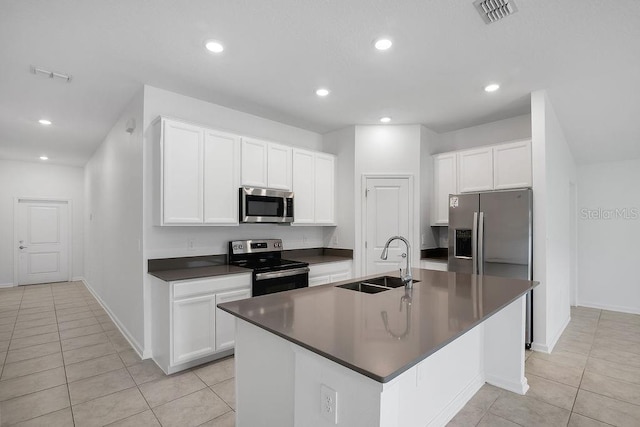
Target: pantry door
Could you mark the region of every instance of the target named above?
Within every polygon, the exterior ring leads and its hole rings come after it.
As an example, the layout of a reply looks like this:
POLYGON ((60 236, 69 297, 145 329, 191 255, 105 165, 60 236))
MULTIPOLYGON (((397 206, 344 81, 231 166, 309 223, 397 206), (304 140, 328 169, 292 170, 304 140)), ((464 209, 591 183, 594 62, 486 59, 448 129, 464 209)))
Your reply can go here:
POLYGON ((380 259, 384 245, 390 237, 398 235, 404 237, 410 241, 412 237, 411 233, 412 215, 410 193, 411 184, 410 177, 366 177, 365 182, 365 230, 364 234, 365 274, 368 275, 396 271, 402 266, 404 268, 407 256, 412 256, 407 251, 404 243, 398 240, 393 241, 390 245, 387 260, 380 259))
POLYGON ((69 202, 65 201, 22 199, 17 199, 15 223, 15 244, 17 279, 17 285, 24 285, 68 281, 70 269, 69 239, 69 202))

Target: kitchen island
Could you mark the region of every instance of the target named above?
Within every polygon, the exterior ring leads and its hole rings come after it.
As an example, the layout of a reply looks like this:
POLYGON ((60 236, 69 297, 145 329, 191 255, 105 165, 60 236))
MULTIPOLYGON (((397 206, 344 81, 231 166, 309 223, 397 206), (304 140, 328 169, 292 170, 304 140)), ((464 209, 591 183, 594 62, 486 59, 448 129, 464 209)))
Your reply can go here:
POLYGON ((485 382, 522 394, 528 389, 524 371, 524 347, 525 295, 537 283, 521 280, 418 269, 413 269, 414 287, 410 291, 402 287, 371 294, 338 287, 356 280, 269 295, 222 304, 220 308, 236 316, 236 366, 237 426, 408 426, 445 425, 485 382))

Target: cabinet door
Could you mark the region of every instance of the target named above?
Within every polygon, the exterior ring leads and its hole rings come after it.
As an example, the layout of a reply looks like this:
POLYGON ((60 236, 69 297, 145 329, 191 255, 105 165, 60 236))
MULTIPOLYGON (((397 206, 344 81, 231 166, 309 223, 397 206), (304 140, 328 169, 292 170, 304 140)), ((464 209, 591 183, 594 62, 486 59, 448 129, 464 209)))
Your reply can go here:
POLYGON ((195 297, 173 301, 172 349, 173 349, 171 364, 176 365, 215 353, 215 305, 216 299, 214 294, 195 297))
POLYGON ((309 278, 309 287, 317 286, 326 284, 331 283, 331 276, 329 275, 322 275, 324 276, 310 277, 309 278))
POLYGON ((268 145, 268 163, 267 167, 268 175, 267 183, 269 188, 287 190, 291 191, 292 187, 292 148, 287 146, 270 143, 268 145))
MULTIPOLYGON (((224 350, 233 347, 235 343, 235 317, 217 308, 216 309, 216 325, 215 348, 216 351, 224 350)), ((252 297, 251 296, 251 289, 245 289, 241 290, 235 290, 216 294, 216 305, 219 304, 252 297)))
POLYGON ((165 120, 163 123, 162 160, 163 185, 162 224, 187 224, 203 222, 203 164, 202 160, 203 150, 203 128, 169 120, 165 120))
POLYGON ((335 283, 340 281, 347 280, 351 278, 351 274, 350 271, 346 271, 348 272, 341 272, 336 274, 332 274, 331 277, 331 282, 335 283))
POLYGON ((238 194, 240 169, 239 154, 240 137, 233 135, 206 129, 204 140, 204 222, 208 224, 238 224, 238 194))
POLYGON ((460 193, 467 192, 485 191, 493 189, 493 151, 491 147, 479 148, 481 149, 467 150, 458 152, 458 163, 459 189, 460 193))
POLYGON ((502 189, 532 187, 532 181, 531 142, 527 140, 495 146, 493 149, 494 169, 494 189, 498 190, 502 189))
POLYGON ((457 166, 455 153, 446 153, 434 156, 434 188, 432 206, 432 225, 448 225, 449 199, 449 194, 457 194, 457 166))
POLYGON ((267 188, 267 143, 263 141, 246 138, 242 138, 241 144, 242 148, 241 171, 241 181, 243 186, 251 186, 267 188))
POLYGON ((314 175, 314 168, 315 156, 313 152, 303 150, 293 149, 293 175, 294 209, 294 216, 295 224, 310 224, 314 223, 315 219, 314 200, 315 202, 314 175))
POLYGON ((321 153, 316 153, 315 158, 315 223, 320 224, 335 224, 335 156, 321 153))

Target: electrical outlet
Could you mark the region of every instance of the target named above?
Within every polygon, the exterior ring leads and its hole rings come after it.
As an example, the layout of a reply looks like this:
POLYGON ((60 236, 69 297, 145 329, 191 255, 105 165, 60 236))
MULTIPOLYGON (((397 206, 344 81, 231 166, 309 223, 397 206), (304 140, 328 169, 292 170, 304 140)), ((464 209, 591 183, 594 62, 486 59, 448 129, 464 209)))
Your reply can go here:
POLYGON ((194 250, 194 241, 193 239, 189 239, 187 242, 187 249, 191 251, 194 250))
POLYGON ((320 395, 321 399, 321 411, 323 418, 331 422, 336 426, 338 422, 337 413, 337 392, 334 390, 323 384, 321 386, 321 391, 320 395))

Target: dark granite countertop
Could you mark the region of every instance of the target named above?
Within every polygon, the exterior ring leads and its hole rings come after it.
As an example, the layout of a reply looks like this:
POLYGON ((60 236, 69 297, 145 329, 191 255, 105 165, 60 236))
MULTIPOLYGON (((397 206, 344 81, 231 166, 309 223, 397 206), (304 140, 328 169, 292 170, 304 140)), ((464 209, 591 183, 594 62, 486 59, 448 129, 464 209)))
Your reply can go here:
POLYGON ((283 251, 282 256, 283 258, 307 263, 311 265, 324 263, 344 261, 351 261, 353 258, 353 251, 345 249, 319 248, 315 248, 311 249, 300 249, 283 251))
MULTIPOLYGON (((331 284, 262 296, 218 305, 221 309, 272 333, 382 383, 389 381, 465 333, 533 288, 538 283, 523 280, 420 269, 413 269, 414 278, 419 280, 409 292, 402 287, 374 294, 367 294, 340 288, 331 284), (388 326, 382 320, 383 312, 387 312, 388 326), (406 297, 410 298, 411 304, 408 310, 406 297)), ((352 279, 338 284, 356 281, 352 279)), ((388 275, 398 277, 396 272, 388 275)))
POLYGON ((201 267, 154 271, 149 271, 150 274, 160 279, 168 282, 172 281, 193 279, 233 274, 248 273, 252 273, 251 269, 229 265, 216 265, 218 266, 201 267))

